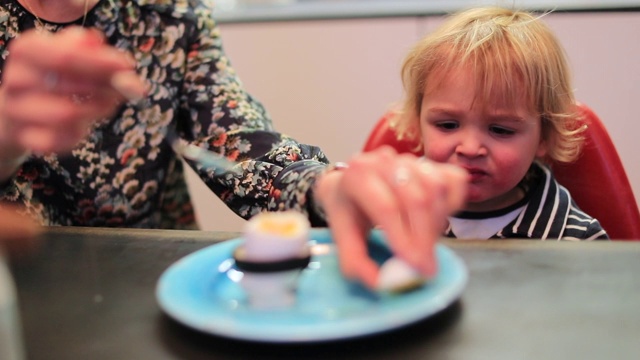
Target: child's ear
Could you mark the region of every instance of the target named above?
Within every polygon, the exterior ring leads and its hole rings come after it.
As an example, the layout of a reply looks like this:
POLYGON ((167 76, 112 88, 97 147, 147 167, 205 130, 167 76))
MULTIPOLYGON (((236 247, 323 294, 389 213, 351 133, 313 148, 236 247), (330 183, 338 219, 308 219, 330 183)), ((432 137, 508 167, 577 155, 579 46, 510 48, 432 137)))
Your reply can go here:
POLYGON ((544 158, 547 154, 547 142, 543 139, 541 139, 538 146, 536 154, 536 157, 540 159, 544 158))

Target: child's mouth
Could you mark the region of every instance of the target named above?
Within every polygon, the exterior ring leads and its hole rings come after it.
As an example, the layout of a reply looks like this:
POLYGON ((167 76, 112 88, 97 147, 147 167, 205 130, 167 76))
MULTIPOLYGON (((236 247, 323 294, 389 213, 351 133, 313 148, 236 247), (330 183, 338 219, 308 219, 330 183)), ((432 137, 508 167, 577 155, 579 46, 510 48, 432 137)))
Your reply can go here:
POLYGON ((480 180, 488 174, 484 171, 480 169, 474 168, 466 168, 467 172, 469 173, 471 182, 476 182, 480 180))

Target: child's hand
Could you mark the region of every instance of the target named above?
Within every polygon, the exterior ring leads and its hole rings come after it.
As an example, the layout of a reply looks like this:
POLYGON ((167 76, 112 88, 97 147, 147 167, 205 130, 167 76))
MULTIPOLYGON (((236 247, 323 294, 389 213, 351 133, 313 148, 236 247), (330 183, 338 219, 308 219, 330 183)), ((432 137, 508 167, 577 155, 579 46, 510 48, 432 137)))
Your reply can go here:
POLYGON ((315 195, 324 208, 338 250, 341 268, 345 276, 362 281, 367 286, 374 289, 377 285, 379 266, 367 255, 366 236, 372 227, 380 227, 385 233, 393 252, 428 277, 434 276, 437 271, 434 250, 434 246, 446 226, 448 216, 462 206, 465 200, 468 175, 464 170, 450 165, 433 163, 408 154, 397 154, 392 148, 382 148, 375 151, 358 155, 349 162, 349 167, 341 171, 332 171, 318 179, 315 195))

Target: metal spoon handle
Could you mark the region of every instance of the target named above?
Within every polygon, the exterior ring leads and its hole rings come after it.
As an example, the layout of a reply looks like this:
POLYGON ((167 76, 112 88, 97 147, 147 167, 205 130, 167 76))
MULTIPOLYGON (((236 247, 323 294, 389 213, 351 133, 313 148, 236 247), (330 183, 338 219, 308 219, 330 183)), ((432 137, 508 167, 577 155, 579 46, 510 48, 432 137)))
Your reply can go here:
POLYGON ((240 170, 233 168, 239 163, 227 159, 225 157, 213 152, 199 147, 195 145, 182 142, 173 129, 170 129, 165 139, 170 143, 174 151, 183 158, 193 161, 208 169, 221 173, 226 173, 231 172, 236 173, 240 170))

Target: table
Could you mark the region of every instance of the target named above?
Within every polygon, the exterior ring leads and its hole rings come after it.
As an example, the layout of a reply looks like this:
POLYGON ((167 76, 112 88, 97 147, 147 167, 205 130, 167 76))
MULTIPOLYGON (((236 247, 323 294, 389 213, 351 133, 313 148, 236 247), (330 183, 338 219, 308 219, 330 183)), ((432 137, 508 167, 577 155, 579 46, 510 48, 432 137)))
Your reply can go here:
POLYGON ((27 350, 30 359, 225 359, 264 358, 439 359, 640 359, 640 242, 608 242, 588 243, 525 241, 443 241, 463 258, 470 270, 470 280, 460 300, 438 315, 399 330, 349 341, 302 345, 273 345, 238 341, 198 333, 183 326, 164 315, 156 302, 154 292, 157 279, 168 266, 183 256, 216 242, 235 237, 236 233, 194 231, 139 230, 76 228, 51 228, 44 234, 41 249, 27 259, 11 264, 17 286, 27 350))

